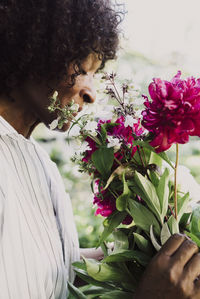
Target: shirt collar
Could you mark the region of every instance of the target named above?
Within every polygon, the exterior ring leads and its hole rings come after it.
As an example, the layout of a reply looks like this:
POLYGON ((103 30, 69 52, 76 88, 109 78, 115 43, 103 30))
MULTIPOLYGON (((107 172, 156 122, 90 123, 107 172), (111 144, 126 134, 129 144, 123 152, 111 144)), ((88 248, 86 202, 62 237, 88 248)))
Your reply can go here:
POLYGON ((0 118, 0 135, 14 134, 18 134, 18 132, 4 119, 1 115, 0 118))

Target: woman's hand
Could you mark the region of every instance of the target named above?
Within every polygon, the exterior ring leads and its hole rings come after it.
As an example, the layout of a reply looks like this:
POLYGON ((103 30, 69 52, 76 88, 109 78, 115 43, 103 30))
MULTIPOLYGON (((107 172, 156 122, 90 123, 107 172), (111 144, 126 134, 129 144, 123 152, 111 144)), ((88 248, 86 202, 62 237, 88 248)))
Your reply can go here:
POLYGON ((200 299, 200 280, 197 279, 200 274, 200 254, 197 245, 183 235, 176 234, 171 237, 153 259, 147 268, 134 298, 135 299, 180 299, 200 299))
POLYGON ((82 257, 89 258, 90 258, 98 260, 102 260, 104 256, 103 252, 101 248, 101 247, 97 248, 81 248, 80 251, 81 259, 82 257))

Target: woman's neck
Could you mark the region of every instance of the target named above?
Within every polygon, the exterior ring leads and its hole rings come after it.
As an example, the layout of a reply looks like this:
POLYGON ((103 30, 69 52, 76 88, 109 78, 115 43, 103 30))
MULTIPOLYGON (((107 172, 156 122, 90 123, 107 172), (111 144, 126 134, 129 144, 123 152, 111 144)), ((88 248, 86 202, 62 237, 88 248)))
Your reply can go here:
POLYGON ((26 138, 29 138, 32 133, 34 129, 39 123, 40 121, 36 118, 32 112, 28 111, 28 109, 22 105, 22 102, 18 100, 18 96, 19 95, 15 94, 14 97, 10 98, 7 96, 0 96, 0 114, 17 132, 22 135, 26 138))

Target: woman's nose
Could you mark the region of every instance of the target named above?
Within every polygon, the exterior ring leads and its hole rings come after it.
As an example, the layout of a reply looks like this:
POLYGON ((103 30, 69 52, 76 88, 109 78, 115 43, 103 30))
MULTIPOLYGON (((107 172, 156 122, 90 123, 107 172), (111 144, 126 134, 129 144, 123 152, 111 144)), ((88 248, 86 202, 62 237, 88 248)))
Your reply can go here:
POLYGON ((82 97, 83 102, 88 103, 93 103, 95 101, 96 97, 96 90, 93 88, 83 88, 82 90, 81 88, 80 95, 81 99, 82 97))

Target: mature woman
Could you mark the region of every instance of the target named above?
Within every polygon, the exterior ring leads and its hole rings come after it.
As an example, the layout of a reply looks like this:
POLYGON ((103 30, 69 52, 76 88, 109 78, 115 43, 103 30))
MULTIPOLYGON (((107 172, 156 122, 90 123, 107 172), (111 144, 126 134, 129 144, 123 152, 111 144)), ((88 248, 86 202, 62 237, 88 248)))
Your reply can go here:
MULTIPOLYGON (((32 130, 41 122, 48 126, 57 117, 56 113, 50 113, 48 109, 51 97, 56 89, 62 107, 66 106, 73 100, 78 103, 81 111, 84 102, 91 103, 95 100, 95 91, 93 87, 93 78, 95 73, 102 68, 107 60, 114 58, 118 44, 118 25, 120 21, 120 14, 113 10, 109 0, 0 0, 0 161, 1 165, 0 180, 0 299, 35 299, 66 298, 67 289, 66 284, 67 280, 73 281, 73 272, 70 263, 80 258, 77 236, 72 213, 70 201, 65 192, 63 184, 55 164, 51 162, 48 156, 31 137, 32 130)), ((138 291, 137 298, 200 298, 199 291, 194 292, 194 280, 199 274, 199 255, 194 255, 197 251, 196 247, 182 236, 176 236, 169 241, 150 266, 138 291), (186 278, 188 289, 181 288, 186 278), (186 272, 184 266, 190 260, 189 265, 186 272), (163 294, 169 294, 165 297, 160 296, 159 291, 163 294), (168 273, 171 273, 172 281, 170 281, 168 273)), ((89 255, 98 256, 99 252, 89 251, 89 255)), ((70 123, 66 123, 61 130, 66 131, 70 123)))

